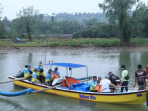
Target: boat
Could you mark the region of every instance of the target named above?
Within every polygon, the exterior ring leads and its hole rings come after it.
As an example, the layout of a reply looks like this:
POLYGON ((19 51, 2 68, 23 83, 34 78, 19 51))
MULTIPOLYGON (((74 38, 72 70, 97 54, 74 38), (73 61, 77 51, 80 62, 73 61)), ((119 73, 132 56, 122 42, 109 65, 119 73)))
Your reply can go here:
MULTIPOLYGON (((48 89, 50 87, 46 85, 32 83, 31 81, 25 80, 19 80, 17 81, 13 81, 13 84, 16 85, 27 88, 32 88, 30 89, 38 90, 47 89, 47 90, 43 90, 43 92, 60 96, 62 96, 77 99, 82 100, 96 102, 110 103, 119 104, 126 104, 135 105, 144 104, 142 103, 146 102, 146 97, 148 90, 143 90, 139 91, 137 90, 120 93, 103 93, 91 92, 87 90, 86 91, 82 91, 80 90, 74 89, 67 87, 63 87, 60 85, 59 85, 52 87, 54 88, 48 89)), ((72 78, 72 70, 74 70, 76 68, 82 68, 82 67, 86 68, 87 76, 88 78, 88 72, 87 67, 88 66, 84 65, 69 63, 48 63, 44 65, 50 65, 52 69, 52 66, 58 66, 65 67, 67 70, 67 75, 66 77, 70 78, 70 80, 75 78, 72 78), (70 76, 68 76, 68 68, 71 72, 70 76)), ((17 78, 14 76, 9 76, 8 78, 11 80, 15 80, 17 78)), ((85 82, 85 86, 89 86, 88 79, 86 84, 85 82)), ((61 77, 60 82, 66 79, 61 77)), ((70 86, 71 88, 71 83, 70 86)), ((84 86, 84 83, 83 84, 84 86)))

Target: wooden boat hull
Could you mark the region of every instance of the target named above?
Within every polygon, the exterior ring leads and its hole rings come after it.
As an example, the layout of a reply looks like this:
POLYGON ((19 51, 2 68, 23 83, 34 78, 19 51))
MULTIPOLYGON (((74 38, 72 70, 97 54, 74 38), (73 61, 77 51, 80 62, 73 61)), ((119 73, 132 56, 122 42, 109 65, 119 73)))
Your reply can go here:
MULTIPOLYGON (((144 104, 142 103, 146 102, 146 95, 148 91, 148 90, 139 91, 135 92, 119 93, 98 93, 86 92, 70 90, 58 88, 53 88, 55 89, 51 89, 43 91, 44 92, 57 95, 72 98, 83 100, 99 102, 109 103, 122 104, 134 104, 132 105, 140 104, 144 104)), ((48 87, 49 86, 38 84, 33 84, 33 83, 26 80, 23 80, 19 81, 14 81, 13 84, 27 88, 33 88, 31 89, 38 90, 43 89, 48 87)), ((9 79, 15 79, 15 77, 9 77, 9 79)))

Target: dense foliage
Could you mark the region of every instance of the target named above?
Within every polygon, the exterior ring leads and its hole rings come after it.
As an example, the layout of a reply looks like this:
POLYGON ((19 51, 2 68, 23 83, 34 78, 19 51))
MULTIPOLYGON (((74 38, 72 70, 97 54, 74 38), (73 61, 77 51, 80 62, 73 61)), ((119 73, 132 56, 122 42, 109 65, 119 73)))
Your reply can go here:
POLYGON ((142 16, 144 16, 144 12, 146 9, 146 8, 145 4, 144 4, 140 2, 138 1, 140 0, 104 0, 104 3, 100 4, 99 5, 100 8, 105 12, 106 12, 106 16, 108 19, 110 23, 115 23, 117 21, 119 26, 119 30, 120 42, 123 43, 129 43, 130 41, 131 36, 132 38, 133 31, 137 31, 136 29, 140 28, 141 30, 143 25, 142 23, 141 25, 142 16), (130 14, 130 9, 131 11, 133 7, 137 7, 136 8, 133 12, 131 16, 130 14))
POLYGON ((17 14, 17 18, 11 21, 6 17, 5 16, 2 20, 1 18, 2 8, 0 4, 0 39, 10 38, 12 39, 16 37, 23 38, 27 38, 31 41, 33 36, 34 38, 35 36, 40 38, 44 36, 58 35, 65 34, 73 34, 73 38, 102 38, 119 37, 121 41, 122 42, 126 42, 128 43, 132 37, 136 38, 137 37, 148 37, 148 8, 142 3, 141 2, 137 4, 137 0, 105 0, 105 2, 104 3, 99 5, 100 7, 106 13, 78 13, 76 12, 75 14, 61 13, 49 15, 45 14, 41 14, 36 10, 34 10, 33 6, 25 8, 24 8, 17 14), (132 6, 135 6, 134 11, 131 11, 132 6), (105 17, 106 14, 107 20, 105 17))
POLYGON ((103 24, 99 24, 96 26, 82 30, 79 31, 74 33, 73 36, 73 38, 103 38, 118 37, 119 35, 119 30, 118 25, 114 24, 109 24, 101 23, 103 24))

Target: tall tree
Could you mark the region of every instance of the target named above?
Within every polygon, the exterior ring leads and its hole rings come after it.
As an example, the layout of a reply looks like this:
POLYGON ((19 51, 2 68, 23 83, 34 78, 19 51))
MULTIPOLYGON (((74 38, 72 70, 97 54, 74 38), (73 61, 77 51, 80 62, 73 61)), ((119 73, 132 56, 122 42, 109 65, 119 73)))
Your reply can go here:
POLYGON ((28 37, 29 41, 32 41, 31 30, 34 25, 34 21, 38 14, 38 10, 35 10, 33 6, 29 6, 26 8, 22 8, 24 9, 20 11, 17 15, 17 16, 19 19, 19 23, 22 33, 28 33, 28 37))
POLYGON ((129 43, 130 41, 132 26, 131 18, 130 13, 129 13, 133 6, 137 5, 135 4, 139 2, 139 0, 104 0, 104 3, 103 4, 99 4, 99 6, 102 10, 103 9, 104 12, 106 12, 106 16, 110 22, 113 22, 118 21, 119 28, 120 42, 124 44, 125 43, 129 43))
POLYGON ((144 30, 143 30, 145 34, 145 37, 148 37, 148 7, 145 11, 145 15, 144 13, 145 16, 143 16, 143 21, 142 21, 144 25, 144 30))
POLYGON ((0 5, 0 21, 2 17, 3 16, 1 16, 3 8, 1 7, 1 3, 0 5))
POLYGON ((2 18, 2 14, 3 8, 1 7, 1 3, 0 5, 0 38, 2 39, 6 38, 6 33, 5 26, 1 19, 2 18))

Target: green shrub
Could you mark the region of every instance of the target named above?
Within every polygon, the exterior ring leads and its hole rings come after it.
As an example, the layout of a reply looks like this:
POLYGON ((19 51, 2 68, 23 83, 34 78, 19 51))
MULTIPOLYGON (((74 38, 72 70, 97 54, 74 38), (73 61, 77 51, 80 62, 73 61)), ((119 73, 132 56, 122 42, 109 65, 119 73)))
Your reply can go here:
POLYGON ((59 45, 59 43, 55 42, 49 44, 50 47, 54 47, 59 45))

